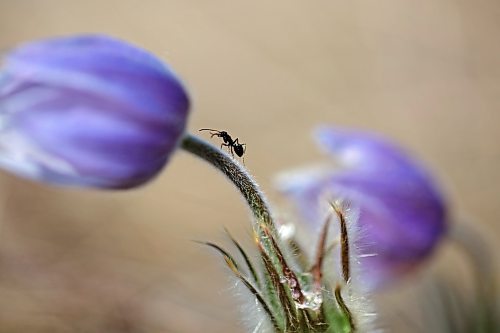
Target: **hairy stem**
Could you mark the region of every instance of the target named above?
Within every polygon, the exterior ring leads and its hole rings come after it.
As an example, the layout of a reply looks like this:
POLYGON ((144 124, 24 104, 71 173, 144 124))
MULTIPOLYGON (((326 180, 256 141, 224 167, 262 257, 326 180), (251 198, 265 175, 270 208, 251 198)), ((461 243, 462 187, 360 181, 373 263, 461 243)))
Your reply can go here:
POLYGON ((476 328, 477 332, 489 332, 494 330, 496 314, 498 304, 497 297, 497 285, 495 281, 495 274, 494 255, 489 248, 485 239, 481 233, 475 229, 473 222, 463 221, 454 224, 449 234, 451 239, 464 251, 473 267, 477 297, 477 304, 479 316, 476 328))
POLYGON ((227 176, 239 190, 247 202, 256 220, 256 229, 259 229, 259 224, 262 223, 270 229, 275 235, 275 227, 267 201, 264 195, 260 190, 257 184, 246 170, 229 155, 206 141, 193 135, 188 133, 184 137, 181 143, 181 148, 203 159, 214 166, 227 176))

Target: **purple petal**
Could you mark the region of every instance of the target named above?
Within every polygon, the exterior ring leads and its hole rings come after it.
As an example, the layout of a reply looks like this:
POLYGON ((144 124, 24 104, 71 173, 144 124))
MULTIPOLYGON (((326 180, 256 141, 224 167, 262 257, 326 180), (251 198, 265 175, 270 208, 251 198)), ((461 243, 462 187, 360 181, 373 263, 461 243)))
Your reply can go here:
POLYGON ((20 82, 24 85, 32 83, 77 90, 81 92, 86 92, 94 96, 113 100, 118 104, 125 104, 136 107, 141 112, 161 121, 168 117, 176 117, 180 119, 186 117, 189 103, 187 95, 179 80, 171 70, 152 55, 147 52, 125 43, 107 36, 91 35, 68 38, 59 38, 44 40, 23 45, 9 53, 6 58, 4 72, 14 80, 20 82))
POLYGON ((387 139, 377 134, 356 130, 341 128, 323 126, 317 128, 314 132, 314 137, 319 147, 328 153, 332 155, 339 161, 349 167, 366 171, 386 172, 392 175, 396 175, 400 173, 412 173, 414 177, 418 177, 423 176, 424 169, 418 166, 418 162, 412 159, 409 155, 387 139))
POLYGON ((189 106, 189 101, 183 86, 173 73, 157 59, 145 51, 110 37, 90 35, 46 40, 24 45, 10 53, 1 74, 3 78, 0 88, 0 164, 5 168, 26 177, 53 183, 110 188, 127 188, 139 185, 150 179, 160 171, 176 148, 185 128, 189 106))

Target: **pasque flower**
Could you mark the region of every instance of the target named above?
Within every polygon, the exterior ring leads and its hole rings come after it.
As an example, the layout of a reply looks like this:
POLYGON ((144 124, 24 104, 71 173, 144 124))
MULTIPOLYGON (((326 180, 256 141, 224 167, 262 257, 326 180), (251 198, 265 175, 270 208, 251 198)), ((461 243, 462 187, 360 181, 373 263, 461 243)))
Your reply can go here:
POLYGON ((340 167, 329 166, 318 169, 303 170, 289 173, 278 179, 278 187, 296 206, 302 218, 310 227, 318 228, 323 218, 322 203, 339 197, 348 199, 359 208, 359 238, 356 243, 360 254, 362 280, 371 288, 383 286, 410 271, 419 263, 430 254, 446 230, 446 204, 442 194, 429 173, 412 157, 390 141, 376 134, 332 127, 321 127, 316 130, 315 137, 318 145, 337 161, 340 167))
POLYGON ((148 52, 122 41, 104 35, 83 35, 42 40, 22 45, 6 54, 0 73, 0 166, 21 176, 50 183, 105 188, 130 188, 146 182, 159 172, 177 147, 185 129, 189 108, 189 99, 181 82, 168 66, 148 52))

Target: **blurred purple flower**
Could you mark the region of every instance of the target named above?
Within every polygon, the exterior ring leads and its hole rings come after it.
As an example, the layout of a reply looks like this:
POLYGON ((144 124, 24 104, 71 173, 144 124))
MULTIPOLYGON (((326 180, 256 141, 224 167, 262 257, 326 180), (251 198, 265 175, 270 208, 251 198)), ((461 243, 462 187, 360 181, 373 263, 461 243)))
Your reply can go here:
POLYGON ((302 218, 313 228, 319 228, 324 216, 321 202, 331 200, 337 197, 346 198, 359 208, 359 217, 358 226, 360 233, 357 245, 360 256, 362 280, 371 288, 377 288, 387 284, 416 267, 424 258, 428 257, 446 230, 446 203, 435 183, 425 169, 396 145, 375 134, 331 127, 320 127, 315 133, 315 137, 320 147, 340 162, 341 168, 337 169, 332 167, 306 171, 291 172, 278 180, 278 187, 296 206, 302 218))
POLYGON ((104 188, 128 188, 140 185, 153 177, 162 169, 177 146, 185 130, 189 108, 189 99, 183 86, 172 70, 150 53, 124 42, 107 36, 95 35, 78 36, 49 39, 25 44, 7 54, 0 72, 0 166, 23 177, 51 183, 104 188))

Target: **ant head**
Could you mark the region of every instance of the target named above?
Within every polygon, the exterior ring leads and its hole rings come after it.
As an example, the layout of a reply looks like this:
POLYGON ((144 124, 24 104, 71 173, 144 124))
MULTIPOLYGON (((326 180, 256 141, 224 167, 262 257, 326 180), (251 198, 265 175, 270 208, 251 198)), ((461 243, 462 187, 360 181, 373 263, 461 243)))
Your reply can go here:
POLYGON ((244 153, 244 149, 243 145, 234 145, 233 148, 234 151, 237 156, 242 157, 244 153))

